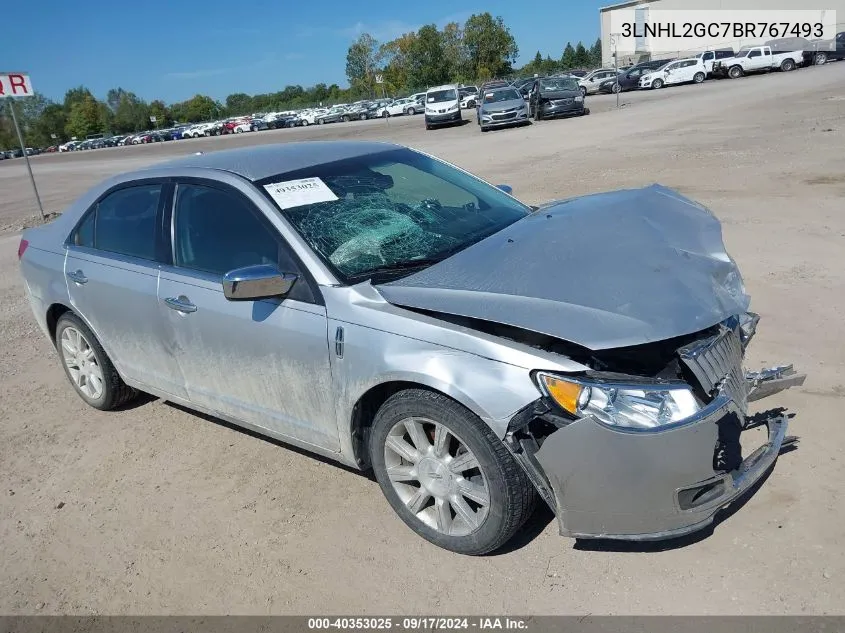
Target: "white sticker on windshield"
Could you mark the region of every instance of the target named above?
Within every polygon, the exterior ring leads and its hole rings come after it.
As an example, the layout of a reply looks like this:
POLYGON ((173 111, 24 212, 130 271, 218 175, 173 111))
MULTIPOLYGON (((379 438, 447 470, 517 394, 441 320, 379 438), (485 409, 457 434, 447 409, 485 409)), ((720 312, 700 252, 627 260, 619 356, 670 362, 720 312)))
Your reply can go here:
POLYGON ((320 178, 315 177, 268 184, 264 186, 270 195, 280 208, 285 209, 311 204, 338 200, 338 198, 320 178))

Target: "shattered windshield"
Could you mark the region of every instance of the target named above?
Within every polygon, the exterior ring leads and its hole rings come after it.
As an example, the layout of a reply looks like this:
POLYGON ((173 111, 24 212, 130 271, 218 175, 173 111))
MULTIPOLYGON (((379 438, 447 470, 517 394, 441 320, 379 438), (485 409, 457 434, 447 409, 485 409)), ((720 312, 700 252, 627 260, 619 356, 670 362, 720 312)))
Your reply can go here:
POLYGON ((397 278, 433 264, 499 231, 530 213, 530 209, 498 189, 440 161, 407 149, 397 149, 331 163, 270 178, 259 183, 309 245, 344 283, 356 283, 368 279, 378 282, 397 278))

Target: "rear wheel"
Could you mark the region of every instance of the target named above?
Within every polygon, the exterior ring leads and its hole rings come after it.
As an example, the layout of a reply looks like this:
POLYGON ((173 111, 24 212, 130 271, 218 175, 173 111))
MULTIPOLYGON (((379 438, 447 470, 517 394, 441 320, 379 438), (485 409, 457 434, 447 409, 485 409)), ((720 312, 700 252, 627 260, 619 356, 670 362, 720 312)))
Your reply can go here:
POLYGON ((384 110, 381 115, 383 117, 381 118, 386 118, 389 116, 389 112, 386 110, 384 110))
POLYGON ((100 410, 109 410, 127 403, 137 395, 136 391, 124 383, 97 339, 84 322, 72 312, 67 312, 58 319, 55 342, 66 375, 80 397, 89 405, 100 410))
POLYGON ((302 119, 301 124, 303 126, 307 126, 309 125, 309 121, 306 119, 302 119))
POLYGON ((323 125, 324 123, 324 119, 320 118, 321 119, 317 119, 317 123, 320 125, 323 125))
POLYGON ((362 120, 366 120, 368 119, 368 115, 365 113, 361 115, 360 119, 362 120))
POLYGON ((795 64, 794 60, 790 59, 785 59, 782 63, 780 67, 781 71, 787 72, 791 71, 795 69, 795 64))
POLYGON ((695 74, 693 78, 693 82, 697 84, 702 83, 705 79, 705 73, 701 72, 699 72, 695 74))
POLYGON ((535 498, 534 490, 523 470, 488 426, 464 407, 442 394, 419 389, 412 389, 397 393, 385 402, 376 415, 370 439, 370 456, 376 478, 389 503, 405 523, 422 537, 443 548, 463 554, 478 555, 493 551, 509 540, 531 514, 535 498))
POLYGON ((621 90, 621 86, 617 83, 613 83, 611 89, 612 93, 616 94, 620 92, 621 90))
POLYGON ((351 120, 349 116, 348 115, 344 115, 342 118, 343 123, 344 122, 348 122, 351 120))
POLYGON ((410 115, 415 115, 416 113, 416 111, 414 107, 409 107, 407 110, 407 114, 410 115))
POLYGON ((814 65, 824 65, 827 61, 827 56, 825 52, 817 52, 814 57, 814 65))

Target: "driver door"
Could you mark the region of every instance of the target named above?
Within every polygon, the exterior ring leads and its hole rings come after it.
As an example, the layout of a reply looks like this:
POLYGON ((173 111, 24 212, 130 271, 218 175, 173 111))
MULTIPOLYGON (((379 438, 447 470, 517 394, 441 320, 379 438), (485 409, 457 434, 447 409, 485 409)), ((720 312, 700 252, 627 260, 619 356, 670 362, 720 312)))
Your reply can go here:
POLYGON ((340 450, 329 361, 326 311, 316 287, 261 210, 236 190, 203 181, 178 182, 171 221, 172 265, 162 267, 157 298, 184 381, 189 400, 201 408, 271 432, 334 451, 340 450), (222 276, 234 268, 266 263, 300 276, 287 297, 242 301, 228 301, 223 294, 222 276))

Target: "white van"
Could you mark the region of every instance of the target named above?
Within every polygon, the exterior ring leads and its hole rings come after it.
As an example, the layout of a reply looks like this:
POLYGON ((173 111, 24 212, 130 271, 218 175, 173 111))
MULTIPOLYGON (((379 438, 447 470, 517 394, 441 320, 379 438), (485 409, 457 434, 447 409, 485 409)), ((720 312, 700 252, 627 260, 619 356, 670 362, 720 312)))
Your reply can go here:
POLYGON ((455 124, 463 121, 459 98, 459 90, 455 84, 430 87, 426 92, 425 107, 425 121, 426 129, 430 130, 434 126, 455 124))

